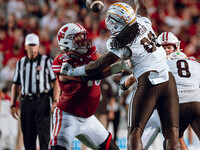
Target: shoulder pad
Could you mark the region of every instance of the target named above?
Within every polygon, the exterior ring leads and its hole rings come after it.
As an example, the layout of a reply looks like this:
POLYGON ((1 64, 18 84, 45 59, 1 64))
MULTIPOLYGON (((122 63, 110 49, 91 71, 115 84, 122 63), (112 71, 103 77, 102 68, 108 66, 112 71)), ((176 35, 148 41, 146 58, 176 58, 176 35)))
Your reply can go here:
POLYGON ((62 54, 58 56, 60 57, 58 59, 62 61, 62 62, 67 61, 71 58, 66 54, 62 54))

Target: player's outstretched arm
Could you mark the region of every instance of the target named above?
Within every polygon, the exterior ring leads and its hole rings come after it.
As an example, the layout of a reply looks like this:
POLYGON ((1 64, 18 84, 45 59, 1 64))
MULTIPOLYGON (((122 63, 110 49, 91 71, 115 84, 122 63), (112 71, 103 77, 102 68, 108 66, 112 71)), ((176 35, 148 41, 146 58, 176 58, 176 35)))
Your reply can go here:
POLYGON ((84 66, 73 68, 71 68, 66 62, 66 65, 62 65, 61 72, 63 74, 70 76, 93 76, 99 74, 100 74, 108 67, 112 64, 116 62, 116 61, 120 59, 119 57, 111 52, 107 52, 98 59, 84 66))
POLYGON ((132 67, 129 66, 127 61, 126 60, 123 60, 119 61, 111 65, 102 71, 101 72, 97 72, 96 74, 88 76, 69 76, 65 74, 59 74, 59 79, 61 82, 65 82, 70 80, 75 81, 79 81, 96 80, 100 80, 105 78, 113 74, 120 72, 124 70, 128 70, 132 67))
POLYGON ((98 59, 95 61, 91 62, 85 66, 85 71, 88 76, 95 74, 98 72, 102 72, 108 67, 112 64, 116 62, 118 59, 119 61, 119 57, 114 54, 113 53, 108 51, 108 52, 103 55, 98 59))
POLYGON ((150 18, 148 14, 147 9, 145 4, 145 0, 133 0, 136 7, 136 14, 142 16, 150 18))

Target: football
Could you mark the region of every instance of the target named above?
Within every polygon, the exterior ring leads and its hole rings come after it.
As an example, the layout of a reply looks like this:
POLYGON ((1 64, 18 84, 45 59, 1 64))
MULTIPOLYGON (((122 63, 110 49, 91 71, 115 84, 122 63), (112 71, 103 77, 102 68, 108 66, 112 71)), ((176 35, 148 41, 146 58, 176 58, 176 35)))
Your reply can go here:
POLYGON ((92 12, 99 13, 104 7, 104 1, 102 0, 86 0, 86 5, 90 11, 91 10, 92 12))

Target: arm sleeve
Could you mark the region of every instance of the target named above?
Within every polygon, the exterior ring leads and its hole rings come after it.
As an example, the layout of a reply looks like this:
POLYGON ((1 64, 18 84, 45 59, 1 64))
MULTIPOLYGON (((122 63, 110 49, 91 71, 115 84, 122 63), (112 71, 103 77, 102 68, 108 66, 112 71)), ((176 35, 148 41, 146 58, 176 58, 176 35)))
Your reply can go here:
POLYGON ((60 72, 62 65, 57 59, 55 59, 52 64, 52 68, 55 74, 60 74, 60 72))
POLYGON ((15 72, 13 79, 13 83, 18 84, 16 85, 20 85, 21 84, 20 77, 20 66, 21 62, 20 64, 21 60, 21 59, 17 61, 15 72))
POLYGON ((53 61, 50 57, 47 62, 47 66, 48 68, 51 81, 57 80, 56 79, 56 77, 54 72, 52 68, 52 65, 53 61))

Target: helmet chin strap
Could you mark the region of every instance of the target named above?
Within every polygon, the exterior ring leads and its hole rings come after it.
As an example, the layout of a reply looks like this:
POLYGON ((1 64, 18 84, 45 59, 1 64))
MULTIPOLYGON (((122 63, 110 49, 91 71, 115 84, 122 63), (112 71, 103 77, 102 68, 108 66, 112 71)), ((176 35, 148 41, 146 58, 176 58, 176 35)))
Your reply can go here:
POLYGON ((82 54, 82 53, 77 50, 72 50, 68 51, 68 54, 70 58, 76 59, 80 59, 80 58, 82 54))

